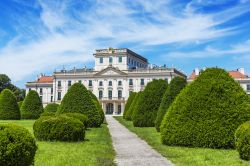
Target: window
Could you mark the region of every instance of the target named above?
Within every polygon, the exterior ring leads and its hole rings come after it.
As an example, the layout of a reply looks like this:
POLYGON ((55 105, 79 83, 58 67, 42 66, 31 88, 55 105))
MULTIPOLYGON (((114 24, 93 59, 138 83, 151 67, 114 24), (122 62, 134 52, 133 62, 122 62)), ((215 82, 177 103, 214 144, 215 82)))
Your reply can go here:
POLYGON ((111 57, 109 57, 109 63, 112 63, 113 62, 113 58, 111 57))
POLYGON ((168 78, 165 78, 165 81, 168 82, 168 78))
POLYGON ((103 82, 101 80, 99 83, 99 86, 103 86, 103 82))
POLYGON ((247 84, 247 90, 250 91, 250 84, 247 84))
POLYGON ((130 63, 130 57, 128 60, 128 63, 130 63))
POLYGON ((129 79, 129 85, 132 86, 133 84, 133 79, 129 79))
POLYGON ((137 62, 137 67, 139 67, 139 62, 137 62))
POLYGON ((81 84, 83 82, 81 80, 77 80, 79 81, 77 82, 81 84))
POLYGON ((99 99, 102 99, 103 95, 103 91, 99 91, 99 99))
POLYGON ((103 63, 103 57, 100 57, 99 62, 102 63, 103 63))
POLYGON ((122 81, 118 81, 118 86, 122 86, 122 81))
POLYGON ((122 56, 119 56, 118 60, 120 64, 121 62, 122 64, 122 56))
POLYGON ((118 105, 118 113, 116 114, 121 114, 121 105, 118 105))
POLYGON ((61 98, 61 92, 58 92, 57 100, 58 99, 60 102, 61 98))
POLYGON ((40 96, 40 100, 42 103, 42 96, 40 96))
POLYGON ((53 102, 53 96, 51 96, 51 102, 53 102))
POLYGON ((41 87, 39 91, 40 93, 41 95, 43 93, 43 89, 41 87))
POLYGON ((143 87, 144 83, 144 79, 141 79, 141 81, 140 85, 142 85, 143 87))
POLYGON ((121 99, 122 97, 122 90, 118 90, 118 99, 121 99))
POLYGON ((61 87, 61 81, 58 81, 58 87, 61 87))
POLYGON ((51 95, 53 92, 53 88, 51 88, 51 95))
POLYGON ((129 96, 132 92, 134 91, 129 91, 129 96))
POLYGON ((89 84, 87 85, 92 86, 92 80, 89 80, 89 84))
POLYGON ((68 87, 72 86, 71 85, 71 80, 69 80, 68 83, 68 87))
POLYGON ((111 86, 112 86, 112 80, 111 82, 110 80, 108 85, 111 86))
POLYGON ((29 91, 31 91, 31 88, 29 88, 29 91))
POLYGON ((111 99, 112 99, 112 91, 110 89, 108 92, 108 98, 111 99))

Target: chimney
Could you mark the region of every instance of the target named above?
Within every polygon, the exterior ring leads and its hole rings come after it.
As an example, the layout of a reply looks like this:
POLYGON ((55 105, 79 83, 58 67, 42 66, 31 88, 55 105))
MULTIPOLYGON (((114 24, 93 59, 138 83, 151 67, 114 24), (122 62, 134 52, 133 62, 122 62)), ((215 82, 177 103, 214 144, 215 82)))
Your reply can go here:
POLYGON ((245 75, 245 69, 242 67, 236 70, 239 71, 241 74, 245 75))
POLYGON ((200 68, 195 68, 194 72, 195 70, 195 75, 198 76, 200 72, 199 69, 200 68))

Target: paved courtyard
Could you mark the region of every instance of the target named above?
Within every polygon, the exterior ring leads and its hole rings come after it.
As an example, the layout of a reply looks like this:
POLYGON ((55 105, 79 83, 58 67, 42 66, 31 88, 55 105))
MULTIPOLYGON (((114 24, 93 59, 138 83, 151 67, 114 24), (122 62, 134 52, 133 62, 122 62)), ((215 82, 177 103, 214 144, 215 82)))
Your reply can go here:
POLYGON ((117 155, 115 161, 118 165, 119 166, 169 166, 173 165, 171 162, 163 157, 157 152, 149 146, 146 142, 142 140, 135 134, 131 132, 111 116, 106 116, 106 118, 108 125, 109 130, 112 137, 113 145, 117 155))

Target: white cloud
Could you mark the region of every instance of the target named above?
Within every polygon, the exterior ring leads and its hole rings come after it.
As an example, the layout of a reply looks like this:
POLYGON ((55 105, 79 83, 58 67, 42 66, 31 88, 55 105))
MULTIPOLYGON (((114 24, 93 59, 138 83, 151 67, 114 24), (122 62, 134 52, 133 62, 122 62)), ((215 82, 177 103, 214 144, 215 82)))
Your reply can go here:
MULTIPOLYGON (((157 1, 145 0, 131 1, 99 0, 92 2, 91 6, 85 8, 84 3, 74 4, 78 1, 46 1, 39 0, 38 2, 41 8, 40 18, 35 17, 31 20, 24 21, 24 26, 21 21, 15 27, 18 33, 17 37, 4 48, 0 49, 0 71, 9 75, 15 82, 23 78, 36 72, 40 73, 41 71, 54 68, 63 63, 74 63, 91 61, 94 49, 111 46, 116 47, 122 46, 127 43, 135 43, 135 47, 147 48, 148 46, 175 43, 182 43, 191 42, 195 43, 205 41, 214 40, 220 37, 228 35, 234 32, 237 27, 233 27, 234 29, 215 27, 250 10, 243 6, 237 6, 231 9, 214 14, 207 14, 197 13, 195 7, 191 4, 186 5, 186 9, 172 10, 175 1, 157 1), (26 39, 27 34, 33 36, 37 35, 35 39, 26 39), (78 5, 76 9, 74 5, 78 5), (29 23, 37 23, 34 25, 29 23), (21 29, 18 28, 22 25, 21 29)), ((222 54, 221 51, 208 49, 203 52, 198 52, 194 55, 187 55, 192 57, 211 56, 212 53, 222 54)), ((170 56, 184 56, 182 53, 174 52, 170 56)))

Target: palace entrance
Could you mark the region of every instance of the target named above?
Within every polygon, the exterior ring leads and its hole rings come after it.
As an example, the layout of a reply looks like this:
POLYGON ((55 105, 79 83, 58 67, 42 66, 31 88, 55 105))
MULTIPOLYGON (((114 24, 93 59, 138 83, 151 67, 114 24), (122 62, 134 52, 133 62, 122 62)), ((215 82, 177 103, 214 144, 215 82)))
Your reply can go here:
POLYGON ((112 116, 114 109, 114 105, 111 103, 107 103, 106 106, 106 114, 109 115, 111 114, 112 116))

